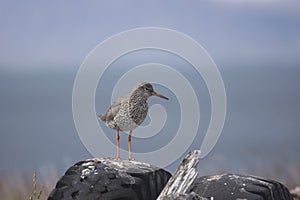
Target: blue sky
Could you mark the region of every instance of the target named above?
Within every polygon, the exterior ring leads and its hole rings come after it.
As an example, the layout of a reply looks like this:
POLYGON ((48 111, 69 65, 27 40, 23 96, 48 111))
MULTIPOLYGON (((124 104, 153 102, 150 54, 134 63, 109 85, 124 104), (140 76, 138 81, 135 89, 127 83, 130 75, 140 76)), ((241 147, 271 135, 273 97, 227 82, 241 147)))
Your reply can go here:
POLYGON ((14 68, 18 69, 60 67, 78 67, 90 50, 99 43, 112 35, 125 30, 139 27, 152 26, 171 28, 189 35, 205 47, 219 66, 243 64, 254 65, 276 64, 280 66, 300 65, 300 1, 294 0, 223 0, 159 1, 78 1, 31 1, 2 1, 0 3, 0 68, 14 68))

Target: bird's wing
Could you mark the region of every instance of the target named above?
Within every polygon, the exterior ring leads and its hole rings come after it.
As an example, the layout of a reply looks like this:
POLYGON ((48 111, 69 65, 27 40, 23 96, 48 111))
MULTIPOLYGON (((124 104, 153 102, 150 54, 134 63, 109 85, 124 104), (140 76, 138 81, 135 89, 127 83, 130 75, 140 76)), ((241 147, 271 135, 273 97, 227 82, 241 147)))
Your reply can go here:
POLYGON ((100 118, 104 121, 109 121, 113 120, 115 116, 116 116, 120 109, 123 102, 127 100, 128 97, 126 96, 127 97, 122 97, 117 100, 114 102, 113 103, 108 110, 103 116, 100 116, 100 118))

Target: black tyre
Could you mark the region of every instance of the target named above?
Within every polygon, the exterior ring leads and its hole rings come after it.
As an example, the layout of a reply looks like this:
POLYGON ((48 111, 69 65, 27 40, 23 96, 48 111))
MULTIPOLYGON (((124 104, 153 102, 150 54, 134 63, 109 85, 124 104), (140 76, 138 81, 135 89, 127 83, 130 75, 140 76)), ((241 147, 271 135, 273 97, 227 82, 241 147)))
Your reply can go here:
POLYGON ((56 186, 50 194, 47 200, 94 200, 98 199, 105 200, 155 200, 170 177, 170 173, 162 169, 142 163, 134 161, 131 162, 127 161, 118 161, 106 159, 102 160, 89 160, 80 162, 69 168, 61 179, 57 182, 56 186))
POLYGON ((195 182, 190 190, 202 196, 208 198, 213 197, 214 200, 227 200, 236 199, 259 200, 294 200, 286 187, 280 183, 272 180, 266 180, 262 178, 251 176, 241 175, 225 174, 223 175, 207 176, 199 177, 195 182))

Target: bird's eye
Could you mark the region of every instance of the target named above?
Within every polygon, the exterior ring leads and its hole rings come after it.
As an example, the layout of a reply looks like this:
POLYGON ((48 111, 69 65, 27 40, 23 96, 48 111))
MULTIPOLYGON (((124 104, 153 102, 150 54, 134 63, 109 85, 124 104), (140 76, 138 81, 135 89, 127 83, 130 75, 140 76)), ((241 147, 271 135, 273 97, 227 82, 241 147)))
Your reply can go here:
POLYGON ((144 90, 149 91, 149 88, 145 87, 143 87, 144 90))

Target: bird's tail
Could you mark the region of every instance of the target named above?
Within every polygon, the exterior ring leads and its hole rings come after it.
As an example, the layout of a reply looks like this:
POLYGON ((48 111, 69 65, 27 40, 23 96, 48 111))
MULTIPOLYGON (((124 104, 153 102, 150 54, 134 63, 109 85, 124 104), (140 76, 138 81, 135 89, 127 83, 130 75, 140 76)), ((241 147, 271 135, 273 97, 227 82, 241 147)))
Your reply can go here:
POLYGON ((98 118, 103 121, 105 121, 106 118, 105 115, 99 115, 99 117, 98 118))

